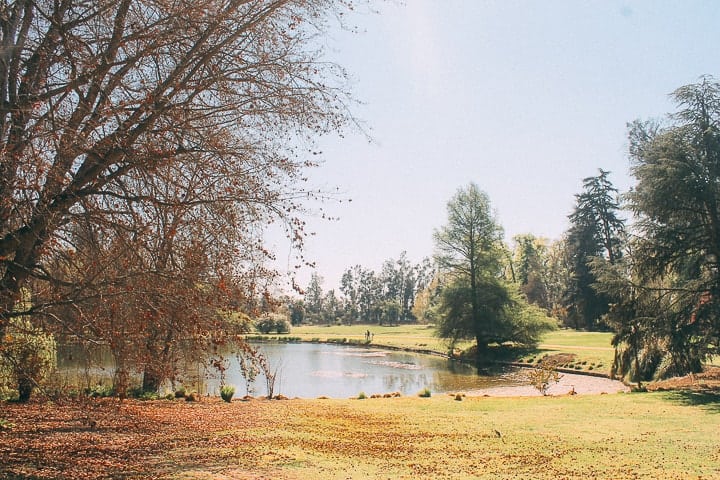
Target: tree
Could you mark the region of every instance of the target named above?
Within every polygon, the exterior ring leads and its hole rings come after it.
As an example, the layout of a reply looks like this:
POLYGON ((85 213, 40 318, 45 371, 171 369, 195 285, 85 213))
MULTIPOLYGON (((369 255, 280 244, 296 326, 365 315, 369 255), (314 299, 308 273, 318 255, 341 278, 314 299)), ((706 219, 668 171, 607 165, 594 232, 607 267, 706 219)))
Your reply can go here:
POLYGON ((412 313, 419 323, 435 323, 436 319, 436 309, 439 300, 440 284, 439 278, 436 275, 427 285, 417 293, 413 305, 412 313))
POLYGON ((325 295, 322 302, 322 314, 326 324, 330 325, 335 323, 341 317, 341 303, 337 297, 334 289, 330 289, 325 295))
POLYGON ((305 317, 305 311, 304 302, 300 300, 295 300, 289 299, 287 304, 290 316, 291 326, 299 326, 303 324, 305 317))
POLYGON ((616 289, 636 292, 625 302, 623 314, 611 311, 608 317, 614 324, 620 337, 636 326, 638 350, 657 345, 658 360, 648 372, 656 377, 699 371, 704 360, 717 353, 720 338, 720 85, 710 77, 702 77, 699 83, 679 87, 671 96, 679 108, 664 127, 655 122, 634 122, 629 126, 630 152, 633 174, 637 180, 636 187, 627 195, 630 208, 637 219, 636 225, 637 239, 633 249, 630 273, 616 289))
POLYGON ((584 178, 583 183, 583 193, 576 195, 576 206, 569 218, 571 225, 566 237, 566 247, 570 258, 572 275, 565 294, 565 303, 569 322, 576 328, 597 329, 600 325, 600 319, 608 310, 610 299, 599 293, 593 288, 596 278, 590 267, 590 263, 594 257, 604 257, 613 265, 622 255, 621 249, 624 232, 624 220, 618 217, 619 206, 617 191, 608 178, 610 172, 600 169, 597 176, 584 178))
POLYGON ((546 243, 530 234, 515 235, 515 252, 513 261, 514 265, 515 279, 520 286, 521 291, 526 297, 528 302, 549 310, 550 306, 548 294, 548 281, 547 248, 546 243))
MULTIPOLYGON (((61 265, 76 249, 69 234, 85 221, 93 228, 130 232, 138 220, 143 220, 156 188, 167 186, 162 203, 178 207, 216 204, 215 213, 234 205, 231 228, 252 233, 273 220, 284 221, 291 239, 301 246, 304 233, 299 200, 311 195, 300 187, 305 169, 313 165, 306 148, 314 135, 339 129, 348 119, 343 71, 322 60, 314 39, 323 27, 326 12, 342 8, 327 0, 253 0, 153 2, 130 0, 92 2, 69 0, 61 2, 33 1, 6 2, 0 9, 0 38, 2 42, 0 69, 0 302, 0 349, 22 288, 30 286, 37 301, 28 313, 57 321, 53 308, 81 311, 80 299, 97 305, 115 283, 105 275, 103 283, 84 275, 83 281, 93 281, 94 296, 80 295, 88 290, 61 265), (206 180, 197 190, 172 189, 193 177, 206 180)), ((243 282, 246 287, 263 289, 262 281, 251 266, 240 275, 254 280, 243 282)), ((203 251, 212 266, 215 251, 203 251)), ((197 218, 200 230, 208 216, 197 218)))
POLYGON ((320 323, 323 319, 323 315, 324 293, 322 287, 323 279, 317 272, 313 272, 308 286, 305 291, 304 298, 304 302, 306 313, 306 318, 312 323, 320 323))
POLYGON ((561 238, 551 243, 547 253, 547 275, 546 286, 548 298, 549 309, 552 316, 567 323, 568 313, 568 309, 565 303, 565 293, 572 280, 572 259, 568 249, 567 236, 561 238))
POLYGON ((447 281, 442 290, 439 311, 438 333, 442 337, 454 340, 461 338, 473 338, 476 343, 478 364, 487 360, 489 344, 510 341, 526 342, 538 337, 533 332, 542 331, 545 327, 534 318, 519 315, 521 301, 501 279, 502 263, 505 253, 502 243, 502 230, 491 211, 489 197, 473 183, 464 188, 459 189, 448 203, 448 223, 435 232, 436 260, 447 281))

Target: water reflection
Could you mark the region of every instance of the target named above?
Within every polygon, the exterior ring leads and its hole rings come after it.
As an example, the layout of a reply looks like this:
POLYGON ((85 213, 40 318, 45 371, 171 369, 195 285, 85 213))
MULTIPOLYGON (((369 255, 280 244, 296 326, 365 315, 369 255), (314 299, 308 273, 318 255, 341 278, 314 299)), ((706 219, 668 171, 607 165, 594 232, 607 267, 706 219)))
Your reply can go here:
MULTIPOLYGON (((263 344, 258 347, 268 357, 273 368, 277 367, 280 387, 275 390, 289 397, 312 398, 322 396, 341 398, 355 396, 362 392, 368 394, 398 392, 404 395, 413 395, 425 388, 437 393, 464 390, 517 385, 527 382, 510 371, 504 371, 500 376, 479 376, 473 367, 455 362, 441 357, 394 351, 322 344, 263 344)), ((226 382, 244 388, 245 382, 234 360, 226 374, 226 382)), ((266 393, 263 378, 258 378, 253 386, 256 394, 261 395, 266 393)), ((209 391, 219 388, 219 381, 208 380, 209 391)))
MULTIPOLYGON (((398 392, 404 395, 414 395, 427 387, 434 393, 477 390, 528 385, 526 374, 516 369, 503 369, 490 375, 479 375, 474 367, 449 360, 442 357, 404 352, 310 343, 293 344, 262 344, 257 346, 269 360, 270 366, 278 372, 274 391, 289 397, 314 398, 321 396, 344 398, 357 396, 361 391, 368 395, 398 392)), ((82 386, 110 381, 114 369, 111 356, 106 352, 95 352, 92 358, 84 357, 82 352, 62 347, 58 353, 61 373, 69 379, 74 376, 82 386)), ((185 366, 182 378, 186 385, 203 393, 218 394, 220 383, 218 373, 195 362, 185 366)), ((264 376, 259 374, 246 393, 246 381, 242 376, 238 359, 227 351, 228 367, 225 382, 236 387, 236 395, 241 396, 247 393, 258 396, 267 394, 264 376)))

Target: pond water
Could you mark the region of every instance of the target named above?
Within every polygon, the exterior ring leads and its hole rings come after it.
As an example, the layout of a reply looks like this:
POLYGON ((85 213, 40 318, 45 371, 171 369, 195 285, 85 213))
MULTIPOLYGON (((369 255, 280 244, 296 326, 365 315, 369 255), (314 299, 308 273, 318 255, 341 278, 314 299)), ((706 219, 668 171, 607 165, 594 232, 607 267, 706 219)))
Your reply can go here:
MULTIPOLYGON (((256 346, 268 359, 272 370, 277 372, 273 393, 289 397, 312 398, 323 396, 334 398, 356 397, 361 391, 367 395, 400 392, 403 396, 414 395, 427 387, 432 393, 455 392, 472 392, 476 394, 509 395, 528 395, 539 394, 529 384, 526 370, 509 367, 500 370, 491 375, 479 375, 474 367, 438 356, 371 348, 313 343, 265 343, 256 346)), ((113 372, 109 355, 99 355, 88 372, 87 367, 81 372, 77 354, 69 358, 62 350, 58 352, 60 371, 69 377, 79 374, 96 382, 102 377, 108 380, 113 372)), ((225 383, 236 387, 236 398, 248 393, 253 396, 266 396, 267 391, 264 375, 260 374, 250 386, 249 393, 236 356, 228 354, 226 360, 225 383)), ((214 395, 219 395, 220 379, 216 369, 193 365, 185 371, 186 387, 214 395)), ((589 385, 609 393, 624 389, 621 383, 608 380, 564 373, 562 381, 550 393, 567 392, 570 387, 581 393, 589 385)))
MULTIPOLYGON (((313 398, 321 396, 336 398, 357 396, 361 391, 368 395, 398 392, 404 395, 413 395, 426 388, 434 392, 466 391, 474 389, 527 384, 525 377, 516 370, 506 370, 492 376, 478 376, 476 368, 437 356, 396 351, 311 343, 263 344, 259 346, 260 351, 269 358, 272 368, 277 370, 275 392, 290 397, 313 398)), ((232 360, 226 375, 226 383, 236 386, 236 395, 245 395, 245 383, 236 360, 232 360)), ((266 395, 265 378, 260 374, 254 384, 255 394, 266 395)), ((210 392, 219 387, 219 379, 209 379, 207 387, 210 392)))

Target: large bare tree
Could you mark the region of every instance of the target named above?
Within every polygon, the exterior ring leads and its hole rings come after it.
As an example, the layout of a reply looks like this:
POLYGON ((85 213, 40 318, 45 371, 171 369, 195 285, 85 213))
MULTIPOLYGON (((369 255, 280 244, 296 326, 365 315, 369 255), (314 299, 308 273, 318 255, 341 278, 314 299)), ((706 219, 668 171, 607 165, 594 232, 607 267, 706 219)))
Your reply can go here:
MULTIPOLYGON (((342 69, 323 60, 317 39, 329 15, 352 7, 352 2, 325 0, 19 0, 0 3, 0 343, 12 315, 57 312, 57 304, 81 313, 83 302, 94 306, 102 296, 108 317, 114 313, 107 293, 126 294, 144 271, 159 275, 196 275, 185 287, 194 289, 199 278, 219 279, 234 267, 236 278, 245 278, 248 287, 256 286, 252 249, 263 254, 256 232, 263 225, 278 219, 284 221, 294 242, 302 242, 302 221, 295 216, 308 192, 301 187, 305 169, 312 166, 309 137, 341 128, 348 121, 342 69), (35 296, 30 313, 15 308, 21 288, 31 284, 35 296), (246 263, 229 261, 228 252, 242 252, 246 263)), ((147 300, 146 313, 153 310, 152 300, 147 300)), ((133 303, 117 303, 128 310, 133 303)))

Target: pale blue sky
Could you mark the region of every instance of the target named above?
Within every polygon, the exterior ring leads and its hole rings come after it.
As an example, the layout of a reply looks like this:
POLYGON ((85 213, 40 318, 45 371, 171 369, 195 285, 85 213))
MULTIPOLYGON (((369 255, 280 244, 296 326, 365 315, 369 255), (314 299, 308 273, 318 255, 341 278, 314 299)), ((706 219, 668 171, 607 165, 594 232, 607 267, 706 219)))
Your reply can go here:
MULTIPOLYGON (((433 253, 432 232, 446 221, 446 203, 458 188, 473 182, 487 192, 508 239, 521 232, 557 239, 567 227, 567 219, 585 177, 597 174, 598 167, 612 171, 611 179, 621 191, 632 185, 628 172, 626 123, 638 118, 658 118, 673 109, 667 95, 679 86, 696 81, 701 74, 718 74, 720 39, 720 1, 522 0, 406 0, 404 5, 392 2, 380 4, 378 14, 360 13, 349 20, 364 30, 356 35, 337 30, 326 40, 329 57, 344 66, 353 79, 354 96, 365 103, 353 111, 368 125, 374 141, 370 143, 360 134, 320 139, 324 165, 310 172, 312 184, 330 189, 337 187, 353 201, 323 206, 326 211, 341 218, 336 223, 310 218, 308 229, 317 233, 307 241, 307 257, 316 261, 326 290, 337 287, 343 270, 357 264, 378 270, 385 259, 398 257, 404 249, 413 262, 433 253)), ((279 246, 280 269, 288 268, 286 252, 279 246)), ((304 270, 297 278, 305 286, 310 272, 304 270)))

